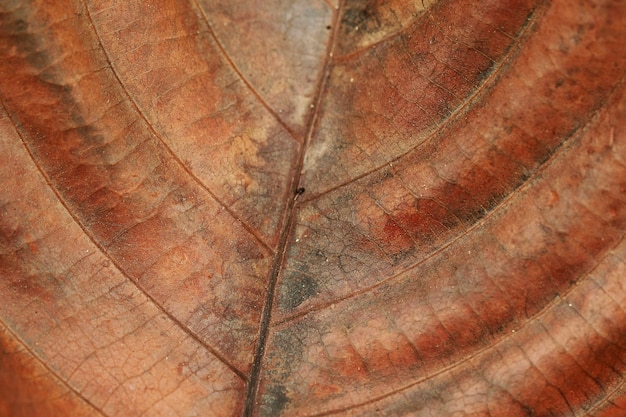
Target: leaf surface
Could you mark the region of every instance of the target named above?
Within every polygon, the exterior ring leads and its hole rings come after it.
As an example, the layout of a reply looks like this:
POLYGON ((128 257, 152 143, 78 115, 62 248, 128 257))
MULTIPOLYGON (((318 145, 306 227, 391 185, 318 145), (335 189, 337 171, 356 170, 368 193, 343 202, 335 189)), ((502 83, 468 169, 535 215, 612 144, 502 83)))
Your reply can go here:
POLYGON ((626 4, 619 0, 363 1, 236 1, 5 0, 0 9, 0 415, 301 416, 327 415, 498 416, 618 416, 625 413, 626 331, 626 49, 626 4))

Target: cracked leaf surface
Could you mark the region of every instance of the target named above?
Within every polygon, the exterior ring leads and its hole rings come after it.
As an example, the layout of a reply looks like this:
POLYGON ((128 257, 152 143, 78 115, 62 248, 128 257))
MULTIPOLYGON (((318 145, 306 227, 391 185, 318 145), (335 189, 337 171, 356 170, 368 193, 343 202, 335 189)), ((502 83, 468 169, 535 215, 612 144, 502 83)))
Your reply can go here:
POLYGON ((6 0, 0 10, 0 415, 256 416, 373 415, 450 416, 617 416, 625 413, 626 331, 626 84, 626 4, 618 0, 396 1, 234 1, 6 0))

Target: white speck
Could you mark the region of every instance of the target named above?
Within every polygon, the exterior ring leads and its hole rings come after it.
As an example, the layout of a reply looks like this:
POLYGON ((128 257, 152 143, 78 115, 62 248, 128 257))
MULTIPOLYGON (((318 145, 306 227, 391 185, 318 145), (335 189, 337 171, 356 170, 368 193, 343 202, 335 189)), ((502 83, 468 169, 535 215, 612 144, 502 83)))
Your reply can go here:
POLYGON ((332 59, 333 56, 333 53, 331 52, 330 51, 329 55, 332 59))
POLYGON ((310 108, 314 108, 314 104, 310 104, 310 108))
POLYGON ((514 329, 510 332, 515 333, 515 329, 514 329))
POLYGON ((358 31, 359 29, 359 28, 357 25, 355 28, 355 31, 358 31))
POLYGON ((569 305, 567 306, 572 307, 572 304, 570 303, 567 304, 569 305))
POLYGON ((298 238, 296 238, 295 242, 299 242, 301 240, 298 238))

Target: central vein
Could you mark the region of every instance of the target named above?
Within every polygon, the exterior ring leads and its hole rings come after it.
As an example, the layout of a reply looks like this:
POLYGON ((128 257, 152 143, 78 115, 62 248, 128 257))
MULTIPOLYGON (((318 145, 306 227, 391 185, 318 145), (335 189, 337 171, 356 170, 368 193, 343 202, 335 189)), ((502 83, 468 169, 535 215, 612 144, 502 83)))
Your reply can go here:
POLYGON ((270 272, 266 296, 259 327, 259 334, 249 378, 245 394, 245 405, 243 417, 251 417, 254 411, 261 370, 268 336, 277 280, 286 255, 288 239, 296 220, 296 209, 298 198, 305 190, 302 184, 300 184, 305 153, 314 130, 319 113, 319 109, 330 73, 338 29, 339 15, 342 3, 341 1, 334 12, 332 31, 329 37, 324 65, 319 77, 315 97, 313 101, 313 108, 307 121, 305 138, 301 146, 291 185, 291 197, 286 209, 286 214, 277 249, 270 272))

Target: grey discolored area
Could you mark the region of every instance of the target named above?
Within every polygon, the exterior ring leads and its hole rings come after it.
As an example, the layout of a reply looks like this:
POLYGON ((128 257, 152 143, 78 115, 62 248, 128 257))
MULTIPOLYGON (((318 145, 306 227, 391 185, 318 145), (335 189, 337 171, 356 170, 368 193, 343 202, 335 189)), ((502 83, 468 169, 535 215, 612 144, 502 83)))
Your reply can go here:
POLYGON ((270 388, 266 394, 262 398, 261 411, 260 415, 267 416, 275 416, 280 415, 288 401, 288 398, 286 392, 285 387, 281 385, 277 385, 270 388))
POLYGON ((285 280, 281 289, 279 297, 279 304, 281 309, 286 310, 291 310, 318 294, 318 285, 315 280, 308 276, 303 274, 294 273, 285 280))

